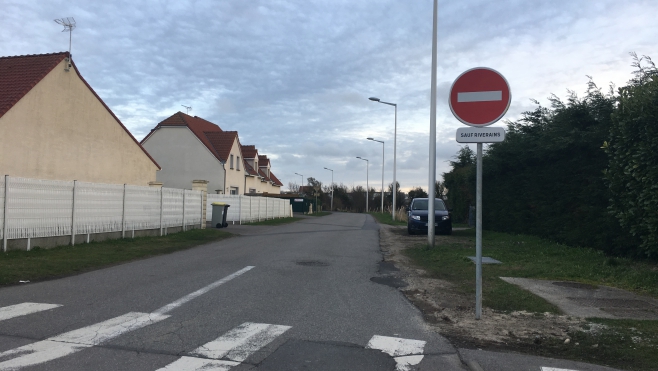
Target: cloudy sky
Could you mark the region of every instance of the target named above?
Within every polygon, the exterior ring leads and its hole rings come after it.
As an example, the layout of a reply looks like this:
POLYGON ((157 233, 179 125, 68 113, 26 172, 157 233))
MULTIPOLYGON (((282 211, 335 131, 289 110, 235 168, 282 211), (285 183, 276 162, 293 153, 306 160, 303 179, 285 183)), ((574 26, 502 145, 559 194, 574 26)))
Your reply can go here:
MULTIPOLYGON (((73 31, 72 55, 83 76, 138 140, 144 137, 158 122, 189 105, 191 114, 210 120, 226 130, 237 130, 242 144, 253 144, 272 159, 273 171, 285 184, 302 181, 298 173, 330 183, 332 168, 335 182, 349 185, 366 185, 366 167, 356 156, 370 159, 370 185, 381 186, 382 145, 365 139, 369 137, 385 141, 385 183, 392 182, 393 164, 394 108, 367 100, 372 96, 398 104, 397 178, 403 189, 428 185, 432 16, 432 0, 197 0, 106 1, 91 0, 0 0, 0 56, 7 56, 67 51, 69 36, 53 19, 74 16, 78 27, 73 31)), ((461 72, 480 65, 496 69, 506 77, 512 89, 512 102, 505 119, 513 120, 534 107, 531 98, 546 104, 551 92, 565 98, 568 89, 584 93, 589 74, 599 86, 622 85, 632 76, 630 51, 658 58, 656 18, 658 2, 654 0, 496 0, 439 0, 436 176, 450 169, 448 163, 459 147, 455 140, 455 130, 463 126, 452 115, 446 102, 450 85, 461 72)))

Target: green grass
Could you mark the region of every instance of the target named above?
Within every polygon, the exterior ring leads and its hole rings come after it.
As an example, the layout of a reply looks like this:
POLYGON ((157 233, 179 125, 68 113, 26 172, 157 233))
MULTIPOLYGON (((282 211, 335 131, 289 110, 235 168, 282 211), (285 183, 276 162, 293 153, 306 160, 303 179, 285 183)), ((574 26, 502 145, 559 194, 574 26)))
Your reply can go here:
POLYGON ((36 248, 31 251, 10 251, 6 253, 0 254, 0 285, 18 284, 20 280, 38 281, 70 275, 151 256, 164 254, 186 249, 232 236, 232 234, 214 229, 197 229, 160 237, 141 237, 130 239, 111 240, 86 244, 78 244, 74 246, 62 246, 50 249, 44 249, 36 248))
POLYGON ((302 219, 303 218, 293 217, 288 217, 286 218, 280 218, 267 220, 259 221, 260 222, 243 223, 243 225, 278 225, 290 223, 297 221, 302 219))
POLYGON ((371 212, 367 213, 371 215, 381 224, 396 225, 402 225, 406 226, 408 222, 404 221, 397 220, 393 222, 391 213, 371 212))
MULTIPOLYGON (((639 294, 658 298, 658 266, 651 263, 608 257, 598 250, 571 247, 525 235, 514 235, 483 231, 483 254, 503 262, 499 265, 483 265, 483 306, 504 311, 524 310, 539 313, 546 312, 559 313, 559 309, 538 296, 503 281, 498 277, 517 277, 554 280, 564 280, 622 288, 639 294)), ((658 363, 658 321, 589 319, 599 331, 587 331, 573 330, 570 334, 572 339, 570 344, 563 344, 564 339, 546 339, 541 345, 534 346, 530 351, 535 354, 609 365, 630 370, 655 370, 658 363), (599 329, 596 324, 601 324, 606 326, 599 329)), ((438 239, 436 248, 430 249, 423 244, 404 252, 434 276, 454 283, 458 291, 474 297, 475 287, 475 265, 465 257, 475 255, 475 229, 453 231, 453 235, 438 239)))
POLYGON ((543 345, 547 356, 553 356, 557 354, 564 358, 575 359, 595 363, 603 363, 628 370, 655 370, 658 363, 658 321, 623 320, 601 319, 588 319, 592 324, 588 329, 569 332, 571 339, 570 344, 564 344, 563 340, 549 339, 543 345))
POLYGON ((328 212, 324 211, 322 212, 318 212, 310 214, 305 214, 308 216, 319 217, 326 216, 331 214, 331 212, 328 212))

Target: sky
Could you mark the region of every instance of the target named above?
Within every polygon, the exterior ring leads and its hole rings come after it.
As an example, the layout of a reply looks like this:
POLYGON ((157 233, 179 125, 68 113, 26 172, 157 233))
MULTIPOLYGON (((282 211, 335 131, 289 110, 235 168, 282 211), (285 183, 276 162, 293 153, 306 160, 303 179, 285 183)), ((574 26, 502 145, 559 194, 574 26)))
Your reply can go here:
MULTIPOLYGON (((61 52, 69 49, 69 34, 53 20, 72 16, 77 23, 72 35, 72 57, 82 75, 138 141, 164 119, 180 110, 204 118, 227 130, 238 131, 242 145, 254 145, 271 159, 273 173, 282 181, 286 190, 290 182, 300 184, 303 178, 313 177, 328 185, 332 181, 349 187, 367 184, 380 190, 382 175, 382 144, 365 139, 371 137, 385 142, 383 167, 385 187, 393 181, 394 138, 397 146, 396 178, 403 190, 420 186, 427 190, 429 181, 432 21, 432 0, 215 0, 211 1, 163 0, 127 1, 108 0, 0 0, 0 25, 0 56, 61 52), (397 104, 397 136, 394 107, 370 101, 369 96, 397 104)), ((632 76, 630 52, 658 58, 656 18, 658 2, 654 0, 547 0, 543 1, 517 0, 439 0, 436 139, 436 172, 438 181, 461 146, 455 140, 456 129, 465 126, 452 115, 447 101, 451 84, 463 72, 474 67, 491 67, 505 76, 511 88, 512 100, 506 116, 494 126, 505 126, 505 120, 516 120, 535 107, 534 99, 547 106, 550 94, 566 99, 569 89, 583 96, 589 76, 601 87, 624 85, 632 76)))

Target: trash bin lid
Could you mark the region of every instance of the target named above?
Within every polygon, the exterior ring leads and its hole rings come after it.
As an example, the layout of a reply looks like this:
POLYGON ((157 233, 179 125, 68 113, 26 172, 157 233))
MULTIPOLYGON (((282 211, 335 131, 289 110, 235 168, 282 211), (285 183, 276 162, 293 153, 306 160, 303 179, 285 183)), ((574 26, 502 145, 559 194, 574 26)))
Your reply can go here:
POLYGON ((225 206, 228 204, 219 202, 215 202, 210 205, 219 206, 225 206))

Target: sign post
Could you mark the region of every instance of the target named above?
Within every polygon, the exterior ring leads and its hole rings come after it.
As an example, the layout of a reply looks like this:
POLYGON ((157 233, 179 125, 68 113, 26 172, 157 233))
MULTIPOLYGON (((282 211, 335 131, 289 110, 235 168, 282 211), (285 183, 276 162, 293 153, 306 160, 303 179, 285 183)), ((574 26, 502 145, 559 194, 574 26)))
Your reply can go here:
POLYGON ((505 78, 495 70, 484 67, 478 67, 463 72, 451 85, 449 104, 454 117, 471 128, 461 128, 457 130, 456 139, 458 143, 477 143, 476 194, 476 319, 481 319, 482 311, 482 143, 503 142, 505 134, 504 128, 486 128, 501 119, 507 111, 511 101, 511 91, 505 78))

